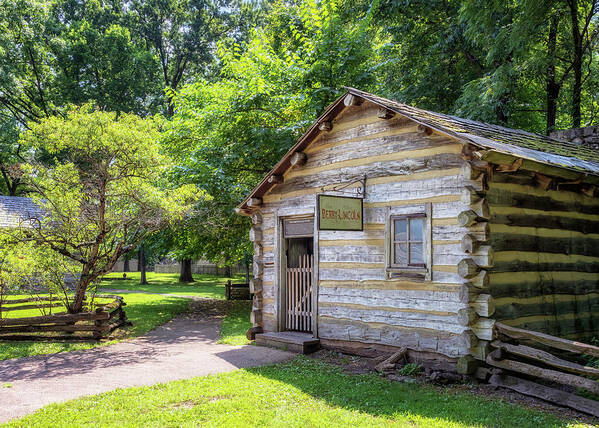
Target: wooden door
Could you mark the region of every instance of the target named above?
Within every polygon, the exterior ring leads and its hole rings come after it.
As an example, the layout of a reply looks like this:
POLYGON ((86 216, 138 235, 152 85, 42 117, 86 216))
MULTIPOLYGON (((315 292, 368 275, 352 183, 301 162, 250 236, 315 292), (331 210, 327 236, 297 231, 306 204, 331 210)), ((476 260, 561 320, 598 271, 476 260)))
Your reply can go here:
POLYGON ((296 267, 286 267, 286 291, 285 295, 286 303, 286 313, 285 326, 286 330, 308 332, 312 332, 312 314, 313 310, 312 305, 313 281, 313 255, 309 254, 303 254, 298 256, 299 260, 296 267))

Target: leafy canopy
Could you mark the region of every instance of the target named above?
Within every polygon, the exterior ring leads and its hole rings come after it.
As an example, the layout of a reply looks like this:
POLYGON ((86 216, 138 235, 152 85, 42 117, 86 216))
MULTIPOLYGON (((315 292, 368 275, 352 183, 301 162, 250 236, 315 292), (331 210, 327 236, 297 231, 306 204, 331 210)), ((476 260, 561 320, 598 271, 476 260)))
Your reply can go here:
POLYGON ((162 120, 157 118, 143 119, 134 115, 98 111, 87 105, 67 111, 66 117, 51 117, 30 125, 31 129, 22 135, 21 143, 37 152, 44 151, 52 159, 41 162, 33 160, 23 166, 24 172, 33 192, 31 196, 42 211, 31 222, 31 228, 19 228, 16 238, 21 242, 33 242, 38 246, 47 248, 79 265, 75 299, 69 308, 73 313, 80 310, 85 290, 113 267, 118 258, 135 248, 144 237, 182 218, 198 195, 195 186, 187 185, 173 188, 165 179, 172 167, 171 159, 160 151, 159 132, 162 120))

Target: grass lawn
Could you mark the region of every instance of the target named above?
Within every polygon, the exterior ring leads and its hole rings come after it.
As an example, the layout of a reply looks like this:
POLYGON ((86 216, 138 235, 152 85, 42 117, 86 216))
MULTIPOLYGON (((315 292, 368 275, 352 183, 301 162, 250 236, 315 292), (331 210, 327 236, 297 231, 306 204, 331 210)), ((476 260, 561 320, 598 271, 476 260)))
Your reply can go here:
POLYGON ((235 427, 254 426, 324 427, 351 426, 386 427, 390 426, 429 427, 562 427, 570 424, 551 415, 495 400, 466 393, 448 393, 436 387, 392 382, 374 375, 346 375, 335 367, 323 362, 304 357, 299 357, 292 362, 271 366, 144 387, 124 389, 48 406, 29 416, 11 423, 6 426, 55 427, 86 426, 150 426, 156 427, 209 426, 235 427))
POLYGON ((245 345, 253 342, 248 341, 245 333, 252 325, 250 321, 250 314, 252 305, 252 301, 229 301, 226 315, 223 320, 221 326, 221 337, 218 343, 234 345, 245 345))
MULTIPOLYGON (((125 309, 128 319, 133 322, 133 327, 115 332, 117 340, 100 342, 92 341, 70 342, 4 342, 0 341, 0 360, 67 351, 86 349, 105 345, 129 338, 141 335, 154 328, 168 321, 178 314, 186 310, 189 305, 190 299, 146 294, 132 293, 124 296, 124 300, 127 305, 125 309)), ((37 316, 42 314, 37 310, 8 312, 11 317, 37 316)))
MULTIPOLYGON (((133 291, 140 291, 156 293, 164 293, 177 294, 217 299, 224 299, 225 295, 225 284, 229 278, 220 276, 203 274, 199 275, 193 275, 195 282, 190 284, 188 283, 180 283, 178 280, 179 274, 172 274, 148 272, 147 275, 148 285, 139 285, 140 272, 127 272, 128 280, 105 280, 99 285, 103 289, 125 289, 133 291)), ((111 273, 105 276, 118 278, 122 277, 122 273, 111 273)), ((234 278, 234 280, 239 280, 243 277, 239 276, 234 278)))
MULTIPOLYGON (((128 290, 133 293, 122 293, 126 304, 125 310, 129 319, 133 324, 132 328, 116 331, 116 340, 99 342, 92 341, 70 342, 0 342, 0 360, 69 351, 87 349, 112 343, 141 335, 167 322, 175 316, 187 309, 190 300, 185 298, 147 294, 137 292, 173 294, 218 299, 224 299, 226 278, 212 275, 194 275, 195 283, 190 284, 178 283, 178 274, 147 273, 148 285, 139 286, 139 272, 127 273, 129 280, 103 280, 99 287, 109 293, 116 289, 128 290)), ((249 343, 245 338, 245 331, 251 326, 249 322, 250 302, 232 302, 223 322, 221 343, 240 345, 249 343)), ((33 310, 8 312, 10 317, 41 316, 39 310, 33 310)), ((120 277, 123 273, 110 273, 108 277, 120 277)), ((241 280, 241 276, 234 279, 241 280)))

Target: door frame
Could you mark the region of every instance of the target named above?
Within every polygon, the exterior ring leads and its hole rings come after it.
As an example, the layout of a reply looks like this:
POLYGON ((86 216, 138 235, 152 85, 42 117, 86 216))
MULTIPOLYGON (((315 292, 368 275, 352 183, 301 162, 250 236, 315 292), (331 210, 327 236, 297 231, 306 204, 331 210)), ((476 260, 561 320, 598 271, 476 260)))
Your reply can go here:
POLYGON ((314 226, 314 231, 312 236, 313 242, 313 263, 312 282, 313 286, 312 293, 312 335, 317 338, 317 327, 318 263, 318 226, 316 220, 316 211, 303 214, 279 216, 277 212, 275 215, 275 264, 275 282, 276 296, 275 294, 276 323, 277 331, 281 332, 286 330, 285 325, 286 309, 285 305, 286 269, 286 243, 283 230, 283 224, 284 220, 297 219, 312 219, 314 226))

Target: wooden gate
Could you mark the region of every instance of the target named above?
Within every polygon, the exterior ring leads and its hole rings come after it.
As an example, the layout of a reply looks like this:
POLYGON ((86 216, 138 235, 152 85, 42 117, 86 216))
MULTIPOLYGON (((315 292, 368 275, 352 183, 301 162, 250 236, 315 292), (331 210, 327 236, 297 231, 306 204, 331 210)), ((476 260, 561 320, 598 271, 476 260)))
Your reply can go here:
POLYGON ((299 267, 291 268, 286 268, 286 329, 290 330, 308 332, 312 332, 312 316, 313 270, 313 255, 299 255, 299 267))

